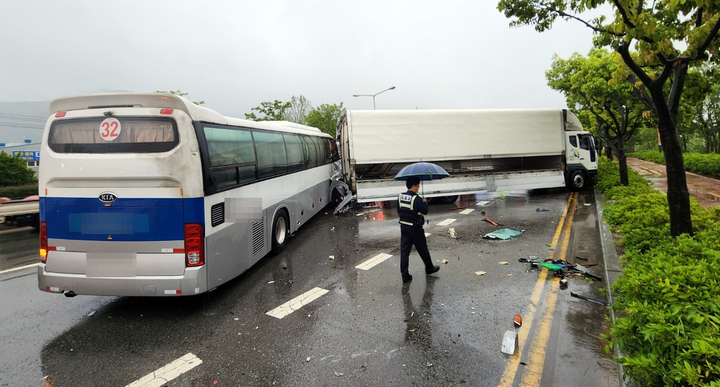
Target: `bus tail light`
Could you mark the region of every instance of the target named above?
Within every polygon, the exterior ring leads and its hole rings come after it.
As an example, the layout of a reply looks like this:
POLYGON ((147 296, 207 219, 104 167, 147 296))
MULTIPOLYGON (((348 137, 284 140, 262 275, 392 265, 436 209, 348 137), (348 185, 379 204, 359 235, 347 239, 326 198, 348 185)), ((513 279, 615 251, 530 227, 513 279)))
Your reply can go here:
POLYGON ((40 254, 42 263, 46 263, 47 257, 48 248, 47 231, 47 226, 45 221, 39 223, 40 250, 39 252, 40 254))
POLYGON ((66 116, 66 112, 57 112, 55 115, 56 118, 61 118, 66 116))
POLYGON ((160 114, 165 115, 169 115, 173 114, 173 109, 165 108, 167 109, 161 109, 160 114))
POLYGON ((204 265, 204 233, 202 224, 193 223, 189 223, 185 225, 184 235, 185 237, 184 243, 186 259, 186 267, 192 267, 204 265))

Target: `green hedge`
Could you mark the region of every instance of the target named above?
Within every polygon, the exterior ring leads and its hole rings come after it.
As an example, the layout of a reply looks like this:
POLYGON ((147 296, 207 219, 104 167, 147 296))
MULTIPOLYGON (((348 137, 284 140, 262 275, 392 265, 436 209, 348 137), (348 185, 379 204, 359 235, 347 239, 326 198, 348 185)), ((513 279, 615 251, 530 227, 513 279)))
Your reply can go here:
POLYGON ((631 175, 629 187, 618 188, 614 179, 618 165, 602 157, 598 177, 598 184, 615 202, 608 202, 603 215, 614 230, 622 235, 620 245, 626 249, 621 259, 623 273, 612 287, 616 298, 613 307, 618 317, 610 333, 611 344, 617 345, 624 357, 616 359, 623 364, 627 376, 639 385, 664 386, 720 386, 720 206, 704 210, 691 198, 691 206, 694 236, 669 237, 669 218, 667 200, 663 194, 654 190, 633 171, 628 171, 631 175))
POLYGON ((5 197, 13 199, 22 199, 29 196, 38 195, 38 184, 32 184, 30 185, 0 187, 0 197, 5 197))
MULTIPOLYGON (((709 175, 720 179, 720 154, 685 153, 683 156, 686 170, 692 172, 705 175, 709 175)), ((631 155, 637 158, 662 164, 665 163, 663 153, 656 150, 649 150, 635 153, 631 155)))

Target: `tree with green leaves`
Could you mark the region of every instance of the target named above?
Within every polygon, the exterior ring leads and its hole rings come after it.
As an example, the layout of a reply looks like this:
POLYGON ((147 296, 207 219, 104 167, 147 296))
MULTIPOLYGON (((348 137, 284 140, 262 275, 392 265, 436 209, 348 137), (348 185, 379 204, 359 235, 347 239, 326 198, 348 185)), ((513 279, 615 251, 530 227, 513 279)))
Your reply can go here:
POLYGON ((343 102, 339 104, 322 104, 309 112, 306 119, 307 125, 318 128, 322 131, 335 137, 337 126, 342 114, 343 108, 343 102))
POLYGON ((689 73, 688 83, 686 87, 691 91, 691 102, 688 103, 691 116, 687 125, 690 131, 702 137, 704 141, 704 153, 720 153, 720 68, 717 64, 712 66, 702 66, 696 73, 689 73))
POLYGON ((570 109, 577 112, 584 125, 594 128, 596 132, 618 157, 621 184, 628 185, 628 176, 625 146, 637 129, 650 121, 644 113, 646 109, 642 102, 635 96, 635 87, 627 79, 628 71, 619 54, 601 49, 592 49, 586 58, 576 53, 566 60, 555 56, 550 70, 546 71, 549 86, 565 95, 567 104, 570 109))
POLYGON ((291 102, 283 102, 279 100, 275 100, 273 102, 263 101, 260 106, 258 106, 251 108, 251 113, 245 113, 245 118, 254 121, 282 121, 286 120, 287 112, 292 106, 291 102), (262 116, 257 116, 254 112, 258 112, 262 116))
POLYGON ((688 191, 681 143, 678 135, 677 121, 681 98, 689 66, 704 60, 716 60, 714 53, 718 47, 718 32, 720 28, 720 2, 704 0, 500 0, 497 7, 506 17, 514 19, 510 26, 533 25, 538 33, 550 29, 557 18, 577 21, 592 29, 595 35, 594 42, 597 47, 610 46, 619 53, 627 67, 647 89, 657 121, 666 163, 668 187, 667 195, 670 217, 670 232, 672 236, 693 232, 688 191), (605 4, 613 8, 613 15, 609 17, 602 16, 589 20, 583 19, 583 12, 597 9, 605 4))
MULTIPOLYGON (((167 94, 175 95, 181 97, 185 97, 190 93, 184 92, 180 91, 182 90, 177 90, 163 91, 157 90, 156 93, 160 93, 167 94)), ((202 105, 206 102, 202 101, 190 101, 197 105, 202 105)))
POLYGON ((27 167, 27 161, 17 156, 12 156, 0 150, 0 187, 14 186, 30 184, 37 182, 34 171, 27 167))
POLYGON ((311 103, 305 96, 301 95, 299 96, 292 96, 290 102, 290 106, 286 113, 286 120, 292 122, 300 124, 306 125, 306 118, 312 108, 311 103))

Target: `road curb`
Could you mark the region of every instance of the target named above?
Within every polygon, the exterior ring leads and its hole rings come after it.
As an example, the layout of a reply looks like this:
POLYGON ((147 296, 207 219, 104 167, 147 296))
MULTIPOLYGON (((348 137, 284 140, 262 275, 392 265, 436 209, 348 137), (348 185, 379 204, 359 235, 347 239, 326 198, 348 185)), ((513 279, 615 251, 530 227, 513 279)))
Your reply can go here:
MULTIPOLYGON (((602 214, 606 203, 606 199, 598 189, 594 187, 594 193, 596 200, 596 207, 599 231, 603 255, 605 275, 605 287, 607 290, 607 297, 608 305, 613 305, 614 300, 612 292, 612 286, 622 273, 622 267, 619 261, 612 233, 608 224, 605 223, 602 214)), ((619 382, 619 387, 625 387, 622 364, 615 362, 618 368, 619 382)), ((613 309, 609 308, 610 317, 613 325, 615 324, 615 317, 613 309)), ((616 357, 620 357, 621 355, 616 345, 614 351, 616 357)))

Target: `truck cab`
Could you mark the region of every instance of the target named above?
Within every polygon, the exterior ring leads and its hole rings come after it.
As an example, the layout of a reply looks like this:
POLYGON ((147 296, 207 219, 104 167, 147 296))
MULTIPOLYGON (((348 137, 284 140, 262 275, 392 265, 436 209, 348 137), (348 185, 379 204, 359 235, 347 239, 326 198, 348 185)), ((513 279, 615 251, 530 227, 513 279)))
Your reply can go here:
POLYGON ((594 139, 591 133, 583 131, 565 131, 566 143, 566 156, 565 160, 566 164, 565 170, 566 180, 566 186, 572 190, 581 190, 594 183, 597 171, 597 154, 594 139))

